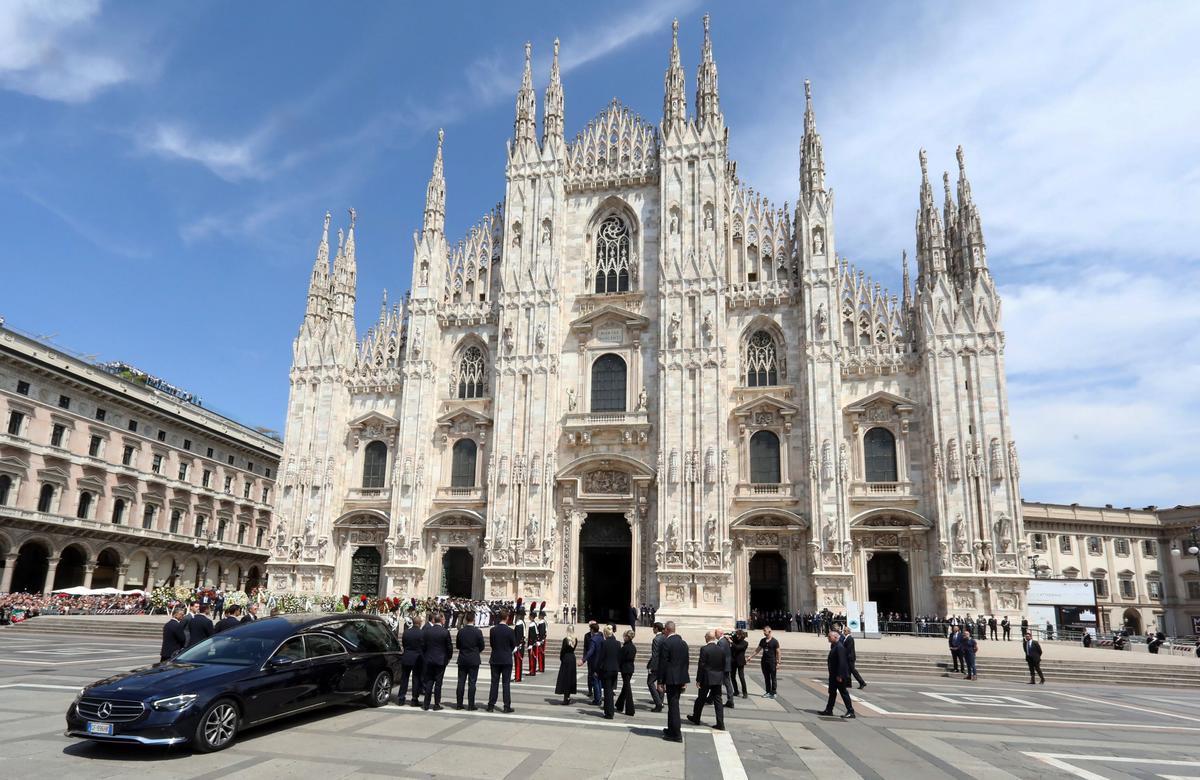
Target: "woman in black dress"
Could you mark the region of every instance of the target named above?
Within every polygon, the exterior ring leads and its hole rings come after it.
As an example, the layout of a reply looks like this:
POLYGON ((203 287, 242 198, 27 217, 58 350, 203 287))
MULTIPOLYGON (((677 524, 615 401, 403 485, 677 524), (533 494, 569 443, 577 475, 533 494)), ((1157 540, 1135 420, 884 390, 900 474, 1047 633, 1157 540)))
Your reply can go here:
POLYGON ((748 647, 747 633, 739 629, 734 635, 731 645, 732 663, 733 671, 731 675, 735 697, 739 694, 739 677, 740 679, 740 695, 743 699, 748 697, 745 674, 746 654, 748 647))
POLYGON ((617 711, 623 711, 626 716, 633 716, 635 711, 632 691, 630 687, 631 678, 634 671, 637 649, 633 642, 635 633, 632 629, 624 633, 624 643, 621 648, 620 663, 620 672, 622 680, 622 688, 615 705, 617 711))
POLYGON ((554 692, 563 696, 562 705, 569 705, 571 696, 577 693, 576 660, 575 652, 577 641, 574 635, 574 625, 568 625, 566 629, 566 635, 563 640, 560 652, 560 667, 554 692))

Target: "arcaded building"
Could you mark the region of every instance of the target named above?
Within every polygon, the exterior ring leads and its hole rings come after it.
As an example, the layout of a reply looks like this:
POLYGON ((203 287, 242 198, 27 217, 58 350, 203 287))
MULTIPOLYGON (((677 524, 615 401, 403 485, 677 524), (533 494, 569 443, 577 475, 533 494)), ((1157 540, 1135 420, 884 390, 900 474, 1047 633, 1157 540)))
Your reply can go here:
POLYGON ((119 364, 99 365, 0 326, 0 493, 0 591, 43 592, 82 585, 90 588, 147 589, 159 584, 219 586, 249 590, 265 583, 266 546, 273 519, 272 508, 281 444, 275 439, 206 409, 191 395, 133 367, 119 364))

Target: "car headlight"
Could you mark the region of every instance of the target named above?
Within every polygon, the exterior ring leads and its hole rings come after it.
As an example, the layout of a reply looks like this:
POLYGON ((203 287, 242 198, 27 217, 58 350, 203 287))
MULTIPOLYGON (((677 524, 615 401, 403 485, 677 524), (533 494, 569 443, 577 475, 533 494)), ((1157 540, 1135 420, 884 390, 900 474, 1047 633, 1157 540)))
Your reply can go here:
POLYGON ((166 711, 181 711, 187 709, 197 698, 197 694, 184 694, 157 700, 152 702, 152 706, 155 710, 166 711))

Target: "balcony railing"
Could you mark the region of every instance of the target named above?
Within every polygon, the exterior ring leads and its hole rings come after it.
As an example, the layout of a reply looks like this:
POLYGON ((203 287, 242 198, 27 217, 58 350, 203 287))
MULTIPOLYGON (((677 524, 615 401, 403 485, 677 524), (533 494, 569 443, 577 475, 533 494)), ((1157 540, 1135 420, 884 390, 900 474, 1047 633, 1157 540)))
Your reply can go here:
POLYGON ((911 482, 866 482, 859 481, 851 483, 851 498, 867 501, 878 500, 888 501, 895 500, 916 500, 911 482))
POLYGON ((348 493, 348 500, 362 502, 384 502, 390 500, 391 487, 377 488, 359 488, 351 488, 348 493))
POLYGON ((464 487, 442 487, 438 489, 436 501, 450 501, 462 503, 482 502, 486 500, 485 489, 481 486, 468 486, 464 487))
POLYGON ((737 497, 762 498, 791 498, 793 494, 793 485, 789 483, 738 483, 736 493, 737 497))
POLYGON ((648 414, 644 411, 629 412, 625 411, 601 411, 593 412, 571 413, 567 415, 566 424, 572 426, 634 425, 643 424, 648 424, 648 414))

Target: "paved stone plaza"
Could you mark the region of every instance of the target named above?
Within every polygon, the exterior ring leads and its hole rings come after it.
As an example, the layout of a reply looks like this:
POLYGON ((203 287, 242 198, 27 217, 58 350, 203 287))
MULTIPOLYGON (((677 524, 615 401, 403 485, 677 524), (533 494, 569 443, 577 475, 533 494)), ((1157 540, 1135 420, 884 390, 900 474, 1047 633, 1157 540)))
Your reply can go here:
MULTIPOLYGON (((943 677, 872 678, 856 698, 857 722, 816 716, 824 701, 822 670, 815 668, 782 676, 777 700, 761 699, 755 673, 749 675, 751 696, 726 713, 728 733, 688 727, 682 746, 658 739, 665 717, 648 712, 647 695, 639 695, 637 716, 606 723, 590 705, 559 706, 553 693, 556 659, 548 659, 548 672, 514 686, 515 715, 422 711, 392 705, 381 710, 338 708, 250 732, 231 748, 216 754, 89 744, 62 736, 65 710, 79 687, 104 676, 155 660, 157 642, 2 631, 0 635, 0 765, 6 778, 170 777, 354 777, 579 778, 600 777, 719 778, 760 777, 919 778, 1131 778, 1194 777, 1200 775, 1200 704, 1192 690, 1089 685, 974 683, 943 677)), ((453 690, 453 665, 446 683, 453 690)))

